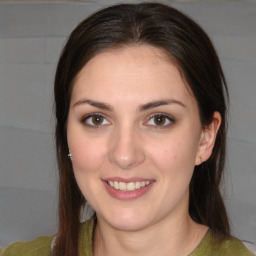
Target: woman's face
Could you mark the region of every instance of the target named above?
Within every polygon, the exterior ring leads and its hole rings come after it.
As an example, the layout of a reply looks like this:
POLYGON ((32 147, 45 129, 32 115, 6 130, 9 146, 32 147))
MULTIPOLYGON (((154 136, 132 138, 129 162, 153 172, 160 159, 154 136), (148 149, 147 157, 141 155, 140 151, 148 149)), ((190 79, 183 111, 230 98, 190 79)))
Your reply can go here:
POLYGON ((159 49, 148 46, 132 46, 116 50, 109 50, 99 54, 86 64, 77 77, 73 88, 67 126, 68 145, 72 154, 72 161, 74 172, 79 188, 86 199, 96 212, 99 219, 115 228, 123 230, 138 230, 156 223, 167 218, 173 219, 188 215, 189 185, 195 164, 200 164, 200 143, 203 133, 196 100, 188 90, 178 70, 159 49))

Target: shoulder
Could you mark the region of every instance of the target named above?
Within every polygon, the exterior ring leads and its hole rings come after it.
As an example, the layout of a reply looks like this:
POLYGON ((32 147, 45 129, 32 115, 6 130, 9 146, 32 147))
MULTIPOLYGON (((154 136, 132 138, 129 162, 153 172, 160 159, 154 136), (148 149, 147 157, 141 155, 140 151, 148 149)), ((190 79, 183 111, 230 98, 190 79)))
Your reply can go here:
POLYGON ((253 256, 253 255, 247 248, 239 239, 232 237, 232 238, 225 240, 220 246, 220 248, 217 248, 219 251, 225 255, 229 256, 253 256))
POLYGON ((0 255, 3 256, 50 256, 51 254, 51 244, 53 237, 51 236, 43 236, 39 237, 34 240, 26 242, 17 242, 12 244, 1 252, 0 255))
POLYGON ((216 242, 211 233, 210 245, 209 243, 209 248, 212 248, 212 255, 216 255, 235 256, 253 256, 253 255, 242 242, 238 239, 234 237, 229 237, 231 238, 226 239, 220 243, 221 242, 216 242))
POLYGON ((222 255, 229 256, 253 256, 253 252, 252 254, 247 248, 239 239, 232 237, 230 237, 224 240, 220 241, 216 237, 213 233, 209 230, 204 237, 198 247, 194 250, 190 256, 205 256, 203 255, 216 256, 222 255))

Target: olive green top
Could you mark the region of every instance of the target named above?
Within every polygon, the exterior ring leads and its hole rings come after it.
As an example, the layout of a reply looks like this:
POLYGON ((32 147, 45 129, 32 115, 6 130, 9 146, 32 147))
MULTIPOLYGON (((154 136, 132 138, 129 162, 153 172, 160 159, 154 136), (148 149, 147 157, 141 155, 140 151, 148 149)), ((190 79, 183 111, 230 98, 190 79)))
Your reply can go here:
MULTIPOLYGON (((235 238, 232 238, 223 242, 222 244, 216 245, 213 238, 210 229, 204 237, 201 242, 198 246, 189 256, 240 256, 253 256, 253 254, 245 247, 241 241, 235 238)), ((0 256, 51 256, 51 245, 53 240, 53 236, 43 236, 29 242, 17 242, 11 245, 0 253, 0 256)), ((79 251, 81 256, 93 256, 93 251, 92 247, 93 235, 94 222, 93 218, 81 224, 82 231, 81 229, 80 246, 79 251)))

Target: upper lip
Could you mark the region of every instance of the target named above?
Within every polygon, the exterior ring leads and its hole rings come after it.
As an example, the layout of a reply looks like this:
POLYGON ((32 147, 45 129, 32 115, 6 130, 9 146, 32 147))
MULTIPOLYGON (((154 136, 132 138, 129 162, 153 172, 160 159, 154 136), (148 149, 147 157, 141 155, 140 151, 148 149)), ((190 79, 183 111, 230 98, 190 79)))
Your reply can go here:
POLYGON ((129 178, 115 177, 110 177, 102 179, 104 181, 114 181, 127 183, 132 182, 136 182, 149 181, 153 181, 155 180, 150 178, 134 177, 129 178))

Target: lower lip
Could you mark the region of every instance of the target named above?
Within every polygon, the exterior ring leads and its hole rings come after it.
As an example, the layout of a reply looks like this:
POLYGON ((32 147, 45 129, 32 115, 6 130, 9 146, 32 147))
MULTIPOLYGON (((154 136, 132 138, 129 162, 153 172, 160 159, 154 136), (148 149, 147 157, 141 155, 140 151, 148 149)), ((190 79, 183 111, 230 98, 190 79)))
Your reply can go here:
POLYGON ((151 182, 150 184, 133 191, 123 191, 116 189, 112 187, 105 181, 103 181, 104 185, 105 185, 106 189, 111 196, 117 199, 122 200, 133 200, 141 197, 149 191, 152 187, 154 183, 155 182, 151 182))

